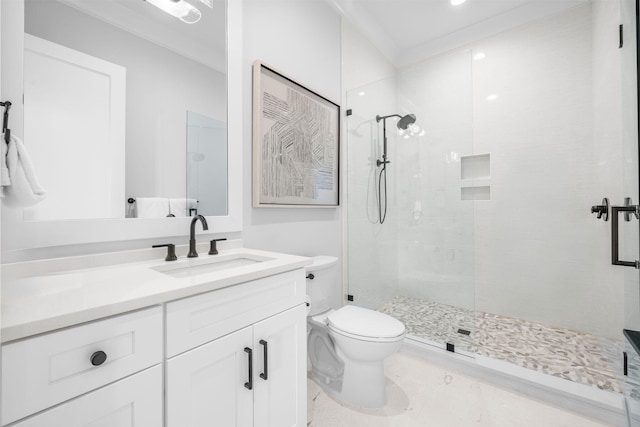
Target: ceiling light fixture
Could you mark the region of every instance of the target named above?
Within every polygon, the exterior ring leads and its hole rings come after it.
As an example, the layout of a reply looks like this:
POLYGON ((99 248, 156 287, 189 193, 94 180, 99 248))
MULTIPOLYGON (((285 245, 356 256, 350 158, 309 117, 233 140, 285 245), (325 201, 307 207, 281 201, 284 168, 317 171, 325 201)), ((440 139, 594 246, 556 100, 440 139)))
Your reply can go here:
POLYGON ((213 8, 213 0, 198 0, 203 4, 204 4, 210 8, 213 8))
POLYGON ((458 6, 464 3, 467 0, 450 0, 450 4, 454 6, 458 6))
MULTIPOLYGON (((144 0, 167 13, 189 24, 193 24, 199 21, 201 17, 201 12, 195 7, 183 0, 144 0)), ((206 2, 207 0, 202 1, 206 2)))

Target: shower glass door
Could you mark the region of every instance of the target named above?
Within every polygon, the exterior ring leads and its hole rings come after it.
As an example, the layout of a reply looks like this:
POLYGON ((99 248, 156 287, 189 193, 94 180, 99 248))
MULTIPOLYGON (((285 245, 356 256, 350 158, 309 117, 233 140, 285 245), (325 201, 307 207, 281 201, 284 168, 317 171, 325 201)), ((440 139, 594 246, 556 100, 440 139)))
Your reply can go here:
POLYGON ((397 75, 347 92, 347 107, 352 113, 347 117, 348 191, 348 288, 354 304, 379 310, 404 322, 411 339, 473 356, 477 350, 475 343, 476 322, 474 283, 474 206, 490 197, 484 184, 489 177, 485 156, 476 156, 473 150, 472 131, 472 89, 470 51, 447 55, 445 67, 428 61, 402 71, 397 75), (417 121, 406 129, 396 127, 398 117, 386 119, 387 163, 385 172, 377 162, 382 159, 385 123, 376 121, 376 116, 415 114, 417 121))
MULTIPOLYGON (((625 162, 623 167, 624 181, 624 195, 631 198, 630 204, 640 204, 639 183, 640 175, 638 165, 638 79, 637 56, 638 52, 636 27, 637 27, 638 2, 634 0, 620 0, 621 20, 623 27, 623 45, 621 50, 622 124, 622 138, 625 162)), ((629 426, 634 427, 640 426, 640 356, 630 340, 624 340, 628 366, 624 389, 629 426)), ((640 283, 639 270, 627 267, 617 267, 624 271, 624 328, 629 331, 640 331, 640 283)), ((629 222, 622 220, 622 214, 619 225, 622 242, 621 254, 623 259, 631 261, 638 260, 640 236, 639 222, 632 217, 629 222)), ((633 332, 628 335, 633 338, 633 332)))

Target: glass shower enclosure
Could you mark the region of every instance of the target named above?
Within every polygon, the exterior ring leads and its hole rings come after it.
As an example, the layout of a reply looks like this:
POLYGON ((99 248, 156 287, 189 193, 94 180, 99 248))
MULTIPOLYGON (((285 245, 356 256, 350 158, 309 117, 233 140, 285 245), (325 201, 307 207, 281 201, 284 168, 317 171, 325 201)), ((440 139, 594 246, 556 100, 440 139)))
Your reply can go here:
MULTIPOLYGON (((347 91, 347 175, 348 295, 354 304, 386 312, 406 323, 409 339, 477 358, 490 358, 615 393, 622 391, 617 372, 622 359, 622 328, 636 320, 626 297, 639 275, 611 265, 610 223, 591 213, 591 206, 599 205, 605 196, 618 205, 627 197, 638 198, 636 186, 627 183, 637 181, 637 134, 623 137, 631 126, 622 122, 623 108, 632 88, 620 71, 630 66, 618 48, 617 33, 607 30, 619 24, 622 3, 595 1, 507 31, 396 70, 396 75, 347 91), (416 123, 405 130, 398 128, 394 117, 386 120, 387 162, 384 174, 380 165, 386 131, 376 116, 403 115, 416 114, 416 123), (379 212, 386 202, 388 216, 381 224, 379 212)), ((624 232, 626 255, 637 257, 637 222, 624 232)))

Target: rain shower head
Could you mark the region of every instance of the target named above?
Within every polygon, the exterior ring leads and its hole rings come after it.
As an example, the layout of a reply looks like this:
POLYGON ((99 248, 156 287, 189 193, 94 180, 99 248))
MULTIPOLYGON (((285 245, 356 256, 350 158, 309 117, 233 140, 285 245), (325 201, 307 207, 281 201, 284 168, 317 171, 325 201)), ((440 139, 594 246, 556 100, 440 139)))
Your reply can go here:
POLYGON ((409 125, 414 124, 416 121, 416 116, 413 114, 408 114, 403 117, 397 122, 397 127, 400 129, 405 130, 407 129, 409 125))
POLYGON ((399 114, 391 114, 393 115, 384 116, 376 115, 376 121, 378 122, 382 120, 386 120, 387 118, 394 117, 398 117, 401 119, 397 123, 398 129, 405 130, 409 127, 408 126, 416 122, 416 116, 413 114, 408 114, 404 116, 400 116, 399 114))

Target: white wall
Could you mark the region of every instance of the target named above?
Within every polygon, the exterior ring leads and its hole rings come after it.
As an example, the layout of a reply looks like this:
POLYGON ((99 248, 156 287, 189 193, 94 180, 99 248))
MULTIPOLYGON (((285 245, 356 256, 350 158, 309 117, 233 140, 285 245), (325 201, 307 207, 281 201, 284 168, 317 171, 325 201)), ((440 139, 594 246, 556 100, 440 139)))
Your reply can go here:
MULTIPOLYGON (((341 97, 341 73, 340 18, 323 0, 296 1, 288 0, 244 0, 244 131, 244 244, 249 247, 309 256, 318 255, 330 255, 342 258, 342 233, 341 208, 253 208, 251 199, 252 171, 252 107, 251 103, 252 85, 252 63, 258 59, 327 98, 339 104, 341 97)), ((336 283, 334 306, 341 305, 341 283, 336 283)))
POLYGON ((348 91, 386 78, 395 76, 396 70, 394 66, 351 24, 347 21, 343 19, 342 26, 342 84, 344 91, 343 96, 348 91))

